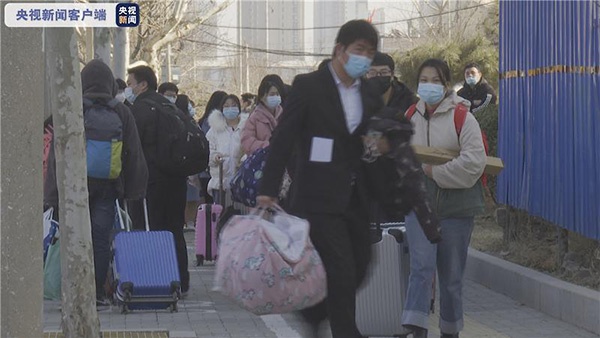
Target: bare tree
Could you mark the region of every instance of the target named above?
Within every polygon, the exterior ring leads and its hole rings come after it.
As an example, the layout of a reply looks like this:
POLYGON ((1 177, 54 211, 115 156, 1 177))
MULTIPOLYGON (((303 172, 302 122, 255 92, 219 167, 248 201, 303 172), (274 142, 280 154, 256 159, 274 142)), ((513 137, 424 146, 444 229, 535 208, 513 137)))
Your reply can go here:
POLYGON ((124 79, 126 75, 126 68, 128 64, 129 50, 129 45, 128 28, 117 28, 115 34, 114 38, 113 53, 113 72, 116 78, 124 79))
POLYGON ((433 40, 437 42, 459 41, 463 41, 473 37, 479 33, 478 27, 482 22, 491 6, 487 6, 491 1, 485 0, 412 0, 412 6, 417 14, 408 24, 408 31, 401 29, 393 28, 390 33, 390 37, 394 37, 418 43, 427 43, 433 40))
POLYGON ((110 66, 111 64, 111 32, 110 28, 102 27, 98 27, 93 29, 94 54, 94 58, 101 59, 105 63, 110 66))
POLYGON ((66 338, 100 337, 100 325, 95 305, 95 282, 87 183, 82 104, 82 93, 76 31, 71 28, 54 28, 44 30, 47 49, 46 61, 47 73, 46 85, 49 89, 49 110, 53 112, 54 134, 54 148, 56 156, 56 175, 59 197, 59 207, 61 226, 61 244, 62 310, 63 332, 66 338))
MULTIPOLYGON (((234 1, 232 0, 226 0, 216 3, 213 1, 205 1, 201 3, 202 8, 198 11, 190 11, 193 0, 179 0, 175 1, 159 0, 143 0, 139 1, 141 18, 139 26, 131 31, 131 51, 130 60, 145 60, 156 72, 160 74, 161 57, 160 53, 170 43, 174 42, 190 33, 197 27, 218 13, 222 11, 234 1)), ((199 2, 194 5, 198 6, 199 2)))

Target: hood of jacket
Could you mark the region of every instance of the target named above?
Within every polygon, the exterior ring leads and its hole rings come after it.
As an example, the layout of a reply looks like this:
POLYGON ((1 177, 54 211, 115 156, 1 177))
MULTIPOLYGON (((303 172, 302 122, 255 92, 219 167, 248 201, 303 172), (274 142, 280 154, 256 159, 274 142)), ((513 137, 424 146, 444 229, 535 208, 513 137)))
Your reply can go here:
POLYGON ((263 123, 268 124, 275 126, 277 122, 283 111, 281 105, 277 106, 275 110, 275 116, 260 102, 255 108, 253 112, 252 111, 252 116, 256 116, 254 118, 263 123))
MULTIPOLYGON (((457 104, 462 104, 468 108, 471 106, 471 102, 457 95, 455 91, 451 90, 449 94, 445 97, 435 111, 434 114, 438 114, 445 113, 454 109, 457 104)), ((423 113, 426 111, 425 104, 423 100, 419 100, 416 107, 417 111, 423 113)))
POLYGON ((87 98, 101 98, 112 99, 117 93, 117 85, 111 69, 102 61, 98 59, 93 59, 82 69, 81 76, 83 96, 87 98))
MULTIPOLYGON (((227 125, 226 120, 223 114, 220 110, 216 109, 214 109, 209 116, 208 121, 210 128, 215 130, 215 132, 222 132, 226 130, 227 125)), ((245 122, 245 119, 240 115, 240 121, 238 125, 238 129, 242 130, 245 122)))

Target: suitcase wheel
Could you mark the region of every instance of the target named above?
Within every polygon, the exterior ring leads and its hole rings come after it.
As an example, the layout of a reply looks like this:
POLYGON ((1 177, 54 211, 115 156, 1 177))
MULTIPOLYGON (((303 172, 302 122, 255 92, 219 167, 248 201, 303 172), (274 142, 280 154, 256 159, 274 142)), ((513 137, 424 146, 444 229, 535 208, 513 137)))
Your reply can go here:
POLYGON ((196 255, 197 262, 196 266, 200 266, 204 265, 204 255, 196 255))
POLYGON ((180 297, 180 293, 178 289, 177 291, 173 292, 172 297, 173 295, 173 302, 169 307, 171 312, 178 312, 178 301, 180 297))

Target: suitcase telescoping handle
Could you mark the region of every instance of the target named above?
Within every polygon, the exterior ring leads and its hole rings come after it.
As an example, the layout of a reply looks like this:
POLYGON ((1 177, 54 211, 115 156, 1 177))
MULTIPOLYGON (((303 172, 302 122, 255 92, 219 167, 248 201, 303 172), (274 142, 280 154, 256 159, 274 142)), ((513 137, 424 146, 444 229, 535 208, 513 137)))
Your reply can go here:
MULTIPOLYGON (((120 225, 122 230, 131 231, 131 229, 128 222, 124 222, 122 213, 120 212, 121 208, 118 199, 116 201, 118 217, 119 217, 120 225)), ((147 202, 145 198, 144 197, 143 202, 144 218, 146 231, 150 231, 147 207, 147 202)), ((126 200, 124 200, 124 210, 127 215, 129 215, 128 206, 128 204, 126 200)))
POLYGON ((219 201, 222 206, 225 207, 225 194, 224 183, 223 185, 224 179, 223 177, 224 173, 223 162, 222 160, 219 164, 219 201))

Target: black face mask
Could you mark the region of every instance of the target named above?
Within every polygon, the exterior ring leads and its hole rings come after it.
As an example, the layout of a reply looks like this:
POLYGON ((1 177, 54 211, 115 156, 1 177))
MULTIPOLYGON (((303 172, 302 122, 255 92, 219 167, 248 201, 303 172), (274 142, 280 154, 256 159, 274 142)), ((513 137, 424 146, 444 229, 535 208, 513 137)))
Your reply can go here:
POLYGON ((368 80, 382 95, 390 88, 391 84, 391 76, 379 76, 368 79, 368 80))

